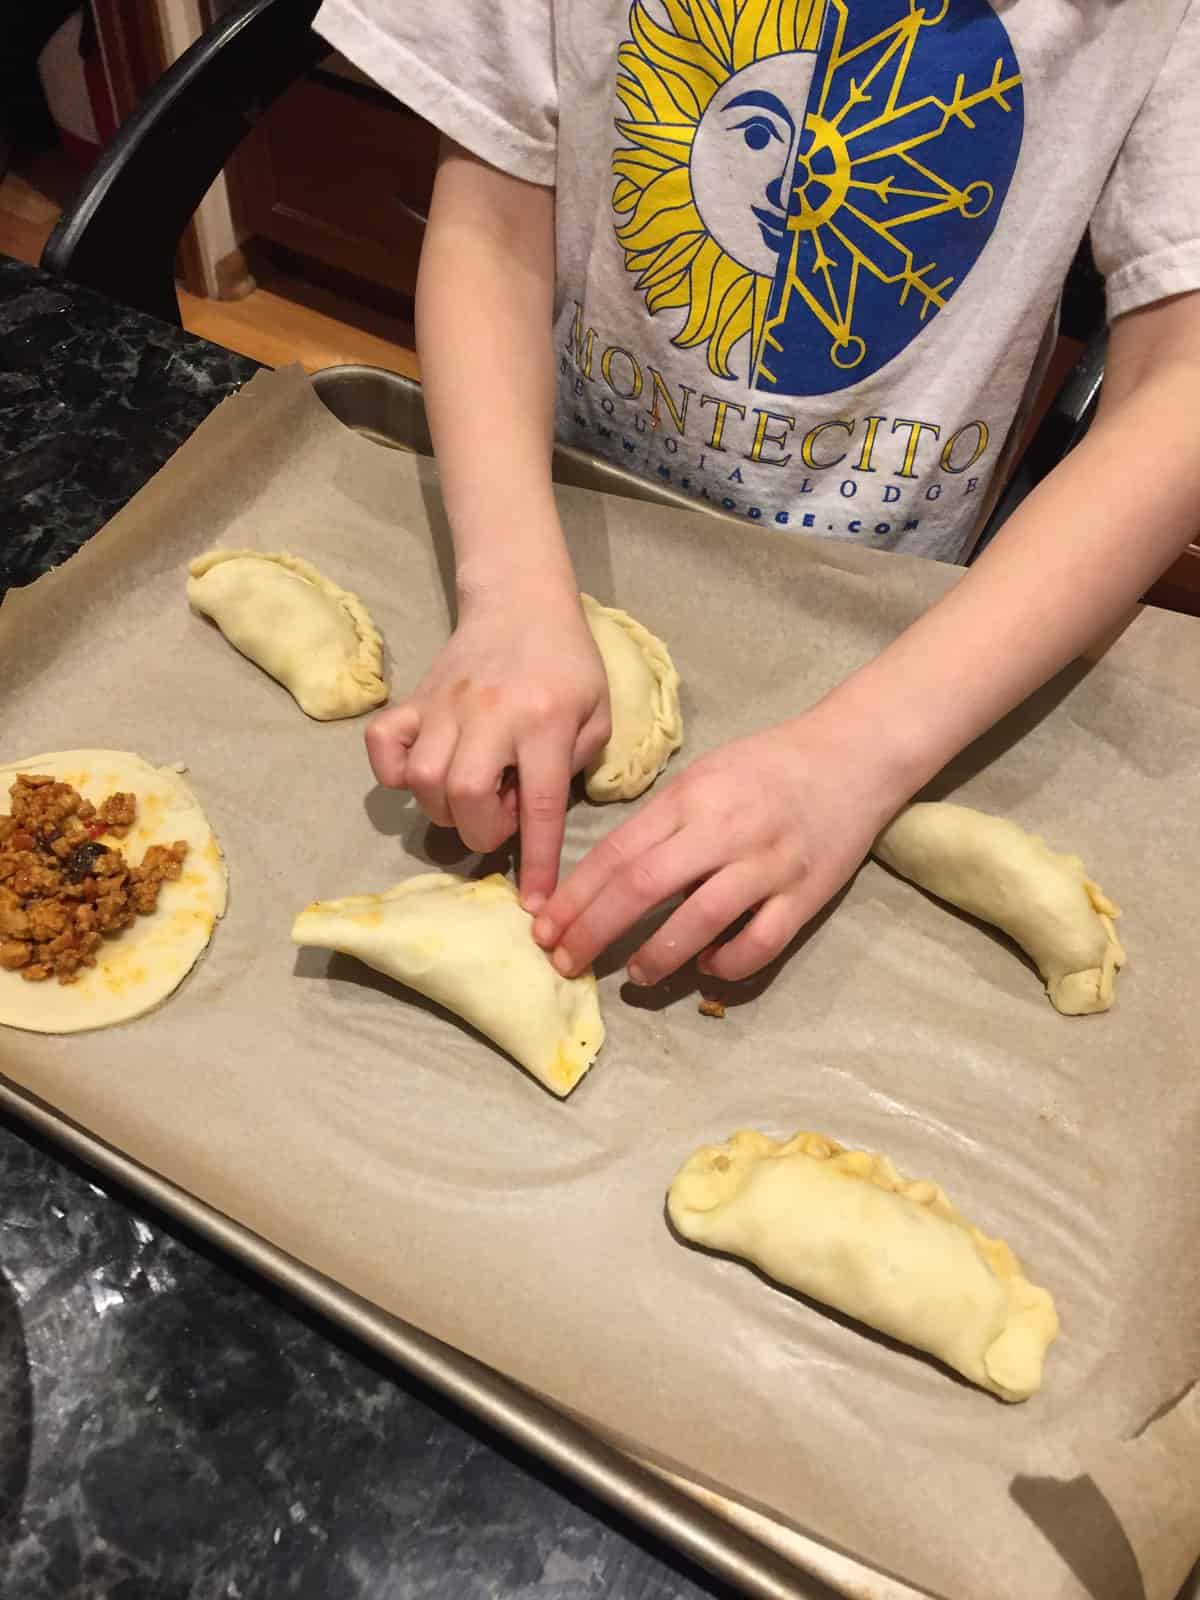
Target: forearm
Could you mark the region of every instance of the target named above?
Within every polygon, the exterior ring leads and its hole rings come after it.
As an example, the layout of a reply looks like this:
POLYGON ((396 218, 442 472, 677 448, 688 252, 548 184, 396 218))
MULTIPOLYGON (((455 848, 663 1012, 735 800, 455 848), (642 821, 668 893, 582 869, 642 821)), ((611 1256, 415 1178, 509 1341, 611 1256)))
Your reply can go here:
POLYGON ((1025 501, 963 580, 870 664, 840 686, 823 705, 837 720, 878 727, 881 761, 900 801, 924 784, 954 755, 1085 650, 1126 613, 1200 527, 1200 362, 1186 340, 1178 351, 1149 365, 1119 361, 1113 388, 1086 438, 1025 501))
POLYGON ((416 301, 416 327, 427 409, 457 561, 460 593, 466 594, 525 576, 547 582, 574 584, 551 489, 554 400, 552 321, 555 261, 553 192, 509 177, 451 146, 443 150, 421 262, 416 301))

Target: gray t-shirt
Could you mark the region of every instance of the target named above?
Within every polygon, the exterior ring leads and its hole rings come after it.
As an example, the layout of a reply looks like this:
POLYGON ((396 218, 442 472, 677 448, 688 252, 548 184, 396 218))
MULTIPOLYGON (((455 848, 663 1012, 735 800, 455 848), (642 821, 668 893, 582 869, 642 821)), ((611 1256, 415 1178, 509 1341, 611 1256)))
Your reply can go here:
POLYGON ((968 555, 1051 341, 1062 281, 1088 222, 1112 317, 1200 285, 1200 0, 609 0, 326 0, 315 24, 328 41, 390 92, 480 157, 519 178, 556 187, 558 264, 555 315, 560 437, 754 520, 954 561, 968 555))

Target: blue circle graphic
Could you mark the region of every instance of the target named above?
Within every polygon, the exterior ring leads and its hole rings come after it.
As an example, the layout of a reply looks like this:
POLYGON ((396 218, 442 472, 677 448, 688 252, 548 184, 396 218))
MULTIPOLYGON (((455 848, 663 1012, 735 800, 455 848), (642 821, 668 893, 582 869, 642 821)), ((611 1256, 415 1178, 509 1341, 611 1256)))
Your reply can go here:
POLYGON ((795 163, 767 314, 754 362, 753 388, 794 397, 833 393, 872 376, 915 340, 959 290, 997 224, 1021 148, 1025 112, 1020 69, 1006 30, 987 0, 829 0, 819 47, 812 75, 795 163))

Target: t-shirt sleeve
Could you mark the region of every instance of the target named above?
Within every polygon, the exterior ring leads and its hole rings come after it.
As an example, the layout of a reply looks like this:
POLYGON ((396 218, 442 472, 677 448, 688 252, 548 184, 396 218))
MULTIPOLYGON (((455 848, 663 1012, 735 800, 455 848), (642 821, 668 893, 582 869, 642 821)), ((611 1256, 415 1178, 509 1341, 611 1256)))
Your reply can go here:
POLYGON ((1108 320, 1170 296, 1200 288, 1200 0, 1190 0, 1159 74, 1128 133, 1102 193, 1091 227, 1093 250, 1098 269, 1105 276, 1108 320))
POLYGON ((553 42, 552 0, 339 0, 324 0, 313 25, 329 44, 389 93, 474 154, 511 175, 542 185, 554 185, 557 137, 557 91, 553 42))

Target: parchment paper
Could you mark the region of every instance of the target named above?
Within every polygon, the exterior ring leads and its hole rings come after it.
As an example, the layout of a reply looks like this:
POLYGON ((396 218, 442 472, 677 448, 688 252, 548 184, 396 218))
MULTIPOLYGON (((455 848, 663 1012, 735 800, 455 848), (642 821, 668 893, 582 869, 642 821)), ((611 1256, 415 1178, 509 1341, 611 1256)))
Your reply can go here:
MULTIPOLYGON (((1195 975, 1200 966, 1194 810, 1200 766, 1200 632, 1191 620, 1144 611, 1095 667, 1077 666, 948 773, 935 790, 1005 814, 1076 852, 1121 906, 1130 962, 1108 1016, 1060 1018, 1015 949, 870 863, 767 980, 746 987, 723 1021, 701 1016, 687 975, 650 998, 622 988, 623 945, 598 966, 609 1042, 578 1092, 561 1104, 484 1043, 353 961, 290 945, 291 918, 309 899, 381 889, 431 864, 471 873, 481 866, 402 797, 373 787, 359 722, 316 725, 185 605, 185 562, 211 545, 293 549, 363 596, 387 638, 394 696, 414 682, 448 631, 449 548, 431 464, 371 445, 331 419, 295 370, 262 376, 222 406, 106 530, 57 573, 9 597, 0 613, 0 762, 72 745, 128 748, 158 762, 183 760, 231 863, 230 909, 203 964, 161 1010, 124 1028, 61 1040, 0 1031, 2 1071, 96 1134, 344 1285, 519 1379, 655 1460, 936 1594, 975 1599, 1166 1596, 1199 1545, 1200 1421, 1180 1400, 1200 1372, 1195 975), (1010 1408, 933 1365, 768 1286, 747 1268, 681 1247, 663 1222, 664 1187, 693 1146, 750 1125, 777 1135, 811 1127, 890 1154, 904 1173, 937 1178, 969 1217, 1006 1239, 1058 1301, 1063 1327, 1038 1397, 1010 1408), (1130 1440, 1160 1413, 1152 1472, 1130 1440)), ((572 491, 560 500, 582 585, 667 638, 685 682, 686 758, 807 705, 957 580, 947 567, 572 491)), ((569 817, 568 862, 629 812, 579 802, 569 817)))

